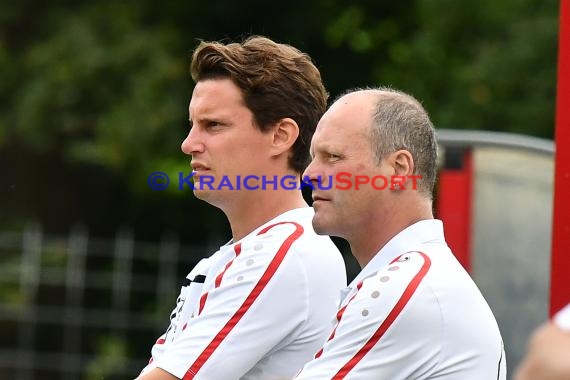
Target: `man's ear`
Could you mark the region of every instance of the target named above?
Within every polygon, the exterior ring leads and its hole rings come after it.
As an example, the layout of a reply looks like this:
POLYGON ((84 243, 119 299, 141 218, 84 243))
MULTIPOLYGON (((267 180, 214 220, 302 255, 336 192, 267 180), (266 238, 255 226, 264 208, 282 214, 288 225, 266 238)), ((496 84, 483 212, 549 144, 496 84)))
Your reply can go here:
POLYGON ((271 151, 272 155, 277 156, 286 152, 291 148, 297 139, 299 135, 299 127, 293 119, 289 118, 285 118, 278 121, 273 128, 272 137, 272 146, 271 151))
POLYGON ((415 164, 412 156, 410 152, 406 150, 398 150, 392 154, 393 160, 393 166, 395 175, 402 176, 411 176, 414 174, 415 164))

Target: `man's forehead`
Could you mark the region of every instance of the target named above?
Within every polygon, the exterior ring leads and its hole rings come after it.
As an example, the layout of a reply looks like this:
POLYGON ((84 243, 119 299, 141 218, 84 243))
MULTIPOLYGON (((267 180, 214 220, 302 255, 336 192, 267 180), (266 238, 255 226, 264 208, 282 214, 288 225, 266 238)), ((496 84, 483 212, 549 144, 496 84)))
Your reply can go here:
POLYGON ((311 149, 328 150, 348 145, 357 145, 363 141, 367 141, 369 137, 369 129, 367 125, 362 125, 355 121, 350 119, 345 121, 339 119, 334 122, 318 124, 319 125, 314 134, 311 143, 311 149))
POLYGON ((367 113, 372 110, 377 101, 378 97, 380 96, 381 92, 374 90, 363 90, 344 95, 331 105, 330 110, 352 111, 355 112, 363 112, 367 113))
POLYGON ((209 105, 216 106, 216 105, 229 103, 243 105, 243 96, 240 90, 230 79, 223 78, 221 79, 211 79, 200 81, 195 85, 190 101, 190 105, 198 104, 201 105, 209 105))
POLYGON ((344 102, 338 101, 325 113, 319 122, 314 134, 323 134, 336 133, 351 134, 368 130, 372 122, 374 110, 374 105, 370 102, 344 102))

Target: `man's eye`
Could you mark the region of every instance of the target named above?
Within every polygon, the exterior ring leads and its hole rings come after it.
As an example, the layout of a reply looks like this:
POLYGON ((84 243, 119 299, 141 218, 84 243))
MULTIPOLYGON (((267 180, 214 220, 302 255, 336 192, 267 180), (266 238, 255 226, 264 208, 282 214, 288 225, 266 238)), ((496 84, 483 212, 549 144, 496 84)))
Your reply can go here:
POLYGON ((336 161, 340 159, 341 157, 339 155, 331 153, 330 152, 327 156, 328 160, 331 161, 336 161))
POLYGON ((220 127, 224 125, 220 122, 216 121, 210 121, 206 124, 206 128, 209 129, 218 129, 216 128, 220 127))

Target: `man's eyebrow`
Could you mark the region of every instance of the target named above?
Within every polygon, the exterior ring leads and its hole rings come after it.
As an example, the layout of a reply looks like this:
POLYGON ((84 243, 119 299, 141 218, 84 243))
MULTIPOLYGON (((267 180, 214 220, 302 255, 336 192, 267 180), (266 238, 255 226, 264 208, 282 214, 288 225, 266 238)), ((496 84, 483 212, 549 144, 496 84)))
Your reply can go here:
POLYGON ((313 152, 313 155, 315 150, 316 150, 320 153, 329 153, 332 151, 338 150, 334 147, 334 146, 325 142, 324 142, 314 149, 314 148, 310 150, 313 152))
MULTIPOLYGON (((228 121, 228 116, 224 115, 216 114, 209 114, 200 117, 194 118, 198 123, 202 123, 213 122, 213 121, 227 123, 228 121)), ((188 121, 192 122, 192 117, 190 117, 188 121)))

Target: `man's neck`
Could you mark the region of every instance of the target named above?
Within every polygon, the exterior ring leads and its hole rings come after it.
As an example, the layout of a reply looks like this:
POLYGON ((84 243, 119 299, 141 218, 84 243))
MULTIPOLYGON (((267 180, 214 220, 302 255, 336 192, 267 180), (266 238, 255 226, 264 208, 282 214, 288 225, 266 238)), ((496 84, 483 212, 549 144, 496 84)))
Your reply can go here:
POLYGON ((230 224, 232 232, 232 237, 234 242, 240 240, 262 225, 282 214, 291 210, 308 206, 303 197, 301 191, 293 190, 279 189, 277 190, 268 190, 252 191, 246 194, 224 210, 230 224))
POLYGON ((364 229, 357 235, 347 238, 351 248, 352 253, 363 269, 381 249, 394 237, 408 227, 422 220, 433 219, 432 207, 431 202, 422 202, 414 205, 408 204, 408 207, 401 213, 393 213, 385 214, 377 219, 376 223, 371 223, 368 228, 364 229))

